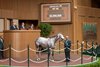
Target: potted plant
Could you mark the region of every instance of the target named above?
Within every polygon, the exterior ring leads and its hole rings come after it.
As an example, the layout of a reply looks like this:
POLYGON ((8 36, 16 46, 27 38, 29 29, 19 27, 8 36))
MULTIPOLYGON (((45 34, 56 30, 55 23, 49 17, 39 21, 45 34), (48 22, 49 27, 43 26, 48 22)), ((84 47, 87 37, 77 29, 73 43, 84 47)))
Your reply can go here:
POLYGON ((48 37, 50 34, 52 30, 52 26, 50 24, 46 23, 41 23, 39 24, 39 28, 41 31, 41 36, 46 37, 48 37))

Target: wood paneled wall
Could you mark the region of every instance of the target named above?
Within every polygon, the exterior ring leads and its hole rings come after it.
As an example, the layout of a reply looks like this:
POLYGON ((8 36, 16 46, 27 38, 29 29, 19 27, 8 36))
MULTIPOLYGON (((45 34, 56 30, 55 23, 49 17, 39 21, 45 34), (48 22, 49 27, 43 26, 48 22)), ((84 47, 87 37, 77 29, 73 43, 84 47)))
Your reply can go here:
MULTIPOLYGON (((40 4, 43 3, 51 3, 66 2, 73 2, 73 0, 10 0, 4 1, 6 0, 0 0, 0 17, 3 18, 10 18, 25 19, 34 19, 32 20, 36 19, 39 20, 40 18, 40 4)), ((55 34, 59 32, 63 33, 64 35, 68 35, 72 38, 70 39, 73 39, 73 32, 71 31, 74 31, 69 29, 73 29, 73 28, 72 24, 66 24, 64 25, 53 25, 53 30, 55 30, 54 34, 55 34)))
POLYGON ((100 9, 88 7, 78 6, 78 9, 76 11, 76 16, 75 14, 76 18, 76 19, 74 23, 75 23, 75 31, 76 31, 74 35, 75 36, 75 40, 79 40, 82 41, 83 39, 83 35, 82 24, 87 22, 88 23, 96 23, 97 25, 97 40, 96 40, 99 44, 100 42, 100 38, 99 34, 100 34, 99 30, 100 26, 99 28, 100 22, 99 24, 100 20, 100 12, 99 14, 100 10, 100 9))
POLYGON ((8 18, 12 18, 25 19, 39 19, 40 17, 40 4, 43 3, 49 3, 62 2, 72 2, 72 0, 0 0, 0 18, 3 18, 1 17, 6 18, 4 17, 8 18))
POLYGON ((91 7, 91 0, 76 0, 78 1, 74 0, 78 3, 76 4, 82 6, 87 6, 91 7))
MULTIPOLYGON (((23 19, 27 20, 25 19, 31 20, 29 19, 34 20, 40 20, 40 4, 43 3, 52 3, 65 2, 69 2, 73 3, 73 0, 0 0, 0 18, 6 18, 7 21, 7 18, 21 19, 25 20, 23 19)), ((73 21, 72 24, 68 24, 58 25, 51 25, 53 26, 53 30, 54 34, 53 32, 54 35, 58 33, 61 33, 65 35, 63 36, 69 35, 71 40, 73 41, 74 39, 73 25, 73 21)), ((7 26, 6 27, 7 23, 5 20, 5 29, 7 26)))
POLYGON ((67 24, 63 25, 53 25, 53 32, 52 30, 53 34, 61 33, 65 36, 69 36, 73 42, 73 34, 74 36, 73 31, 73 25, 71 24, 67 24))
POLYGON ((42 4, 43 0, 10 0, 4 1, 6 0, 0 0, 0 11, 1 9, 0 13, 1 15, 0 16, 3 17, 12 18, 25 19, 38 19, 39 15, 38 16, 39 12, 39 6, 41 2, 42 4))

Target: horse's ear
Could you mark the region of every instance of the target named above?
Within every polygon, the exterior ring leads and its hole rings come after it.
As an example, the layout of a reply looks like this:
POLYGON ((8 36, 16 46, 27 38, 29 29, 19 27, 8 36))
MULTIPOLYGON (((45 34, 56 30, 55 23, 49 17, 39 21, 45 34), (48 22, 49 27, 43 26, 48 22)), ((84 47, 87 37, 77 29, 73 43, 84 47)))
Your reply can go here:
POLYGON ((63 34, 59 33, 57 35, 59 36, 63 34))
POLYGON ((59 35, 61 33, 56 34, 59 35))

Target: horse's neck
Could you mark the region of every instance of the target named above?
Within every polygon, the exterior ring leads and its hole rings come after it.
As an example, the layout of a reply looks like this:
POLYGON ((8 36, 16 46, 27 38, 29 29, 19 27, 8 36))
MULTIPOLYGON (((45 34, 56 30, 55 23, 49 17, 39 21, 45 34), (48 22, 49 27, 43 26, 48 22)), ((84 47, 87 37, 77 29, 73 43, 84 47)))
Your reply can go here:
POLYGON ((57 40, 55 36, 54 38, 51 38, 52 42, 53 40, 55 44, 57 40))

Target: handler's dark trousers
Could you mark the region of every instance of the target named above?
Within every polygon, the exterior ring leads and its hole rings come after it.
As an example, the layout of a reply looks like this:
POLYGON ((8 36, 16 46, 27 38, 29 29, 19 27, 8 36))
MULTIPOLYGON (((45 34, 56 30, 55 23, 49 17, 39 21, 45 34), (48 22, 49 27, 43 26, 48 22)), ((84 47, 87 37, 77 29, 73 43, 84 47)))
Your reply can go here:
POLYGON ((0 59, 3 59, 3 51, 0 51, 0 59))
POLYGON ((65 54, 66 62, 69 62, 70 60, 70 50, 66 49, 65 50, 65 54))

